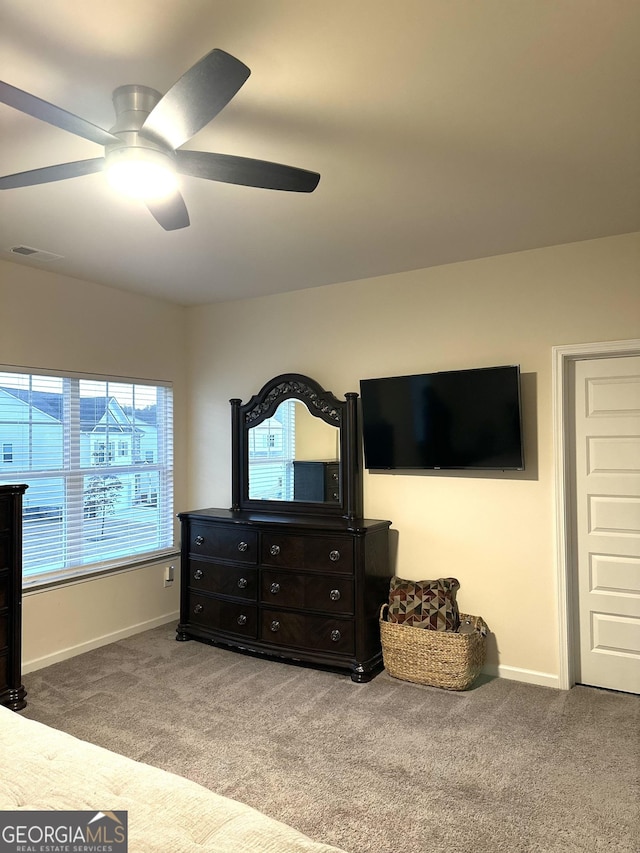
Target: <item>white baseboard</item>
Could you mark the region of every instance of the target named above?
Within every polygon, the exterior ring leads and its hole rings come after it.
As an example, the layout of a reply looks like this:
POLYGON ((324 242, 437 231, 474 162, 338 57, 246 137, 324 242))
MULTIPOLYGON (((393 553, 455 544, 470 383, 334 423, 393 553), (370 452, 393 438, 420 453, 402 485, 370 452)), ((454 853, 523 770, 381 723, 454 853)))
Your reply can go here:
POLYGON ((120 630, 71 647, 66 648, 45 656, 29 661, 22 661, 22 673, 26 674, 49 666, 111 643, 179 619, 179 612, 177 611, 160 616, 148 621, 129 626, 120 630))
POLYGON ((560 689, 560 679, 558 675, 530 670, 511 666, 499 665, 488 665, 483 668, 483 672, 490 676, 508 679, 536 685, 560 689))
MULTIPOLYGON (((179 612, 175 611, 155 618, 85 642, 30 661, 23 661, 22 668, 23 675, 32 672, 128 637, 179 619, 179 612)), ((498 677, 548 687, 559 689, 560 685, 560 680, 558 675, 530 670, 511 666, 499 665, 488 665, 483 668, 483 672, 492 677, 498 677)))

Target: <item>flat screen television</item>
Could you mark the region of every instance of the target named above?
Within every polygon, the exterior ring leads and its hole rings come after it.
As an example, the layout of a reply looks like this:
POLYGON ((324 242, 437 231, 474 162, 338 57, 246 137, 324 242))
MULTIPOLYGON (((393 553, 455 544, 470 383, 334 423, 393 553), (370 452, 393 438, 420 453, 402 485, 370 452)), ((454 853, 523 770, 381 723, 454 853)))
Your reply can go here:
POLYGON ((520 370, 514 365, 360 380, 365 467, 369 469, 435 469, 524 470, 524 460, 521 418, 520 370))

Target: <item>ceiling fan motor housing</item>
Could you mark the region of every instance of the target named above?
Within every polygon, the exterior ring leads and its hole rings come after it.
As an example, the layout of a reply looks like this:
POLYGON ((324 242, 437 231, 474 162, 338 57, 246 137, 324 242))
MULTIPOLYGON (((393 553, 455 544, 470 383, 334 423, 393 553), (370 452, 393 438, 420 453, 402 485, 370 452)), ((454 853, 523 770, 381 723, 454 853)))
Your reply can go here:
POLYGON ((105 169, 109 180, 119 191, 137 197, 156 194, 163 196, 176 188, 174 152, 166 143, 142 129, 146 118, 160 100, 162 94, 151 88, 139 85, 125 85, 116 89, 113 94, 113 102, 116 114, 116 122, 110 131, 119 140, 105 146, 105 169), (140 172, 143 167, 146 173, 140 172))
POLYGON ((107 155, 113 151, 125 147, 138 147, 158 150, 168 153, 173 150, 160 139, 147 132, 140 134, 141 130, 147 117, 162 97, 160 93, 149 87, 134 84, 118 87, 113 94, 113 102, 116 115, 116 122, 109 131, 121 141, 108 144, 105 148, 107 155))

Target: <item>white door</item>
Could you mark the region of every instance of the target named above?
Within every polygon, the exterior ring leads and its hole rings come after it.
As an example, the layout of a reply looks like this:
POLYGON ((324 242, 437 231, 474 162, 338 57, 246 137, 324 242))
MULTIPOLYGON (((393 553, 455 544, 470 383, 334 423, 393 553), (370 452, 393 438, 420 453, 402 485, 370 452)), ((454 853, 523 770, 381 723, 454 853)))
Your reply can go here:
POLYGON ((640 694, 640 356, 601 358, 575 362, 575 479, 576 535, 578 570, 579 649, 577 681, 584 684, 640 694))

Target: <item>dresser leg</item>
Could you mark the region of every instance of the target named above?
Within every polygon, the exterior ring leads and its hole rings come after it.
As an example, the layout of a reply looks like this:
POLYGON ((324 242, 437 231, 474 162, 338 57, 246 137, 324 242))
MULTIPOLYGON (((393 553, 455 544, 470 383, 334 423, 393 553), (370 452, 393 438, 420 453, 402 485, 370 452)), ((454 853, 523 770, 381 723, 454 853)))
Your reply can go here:
POLYGON ((353 663, 351 666, 351 680, 356 683, 369 683, 376 673, 372 670, 359 663, 353 663))
POLYGON ((4 692, 0 700, 0 704, 8 708, 13 711, 18 711, 23 709, 28 705, 25 699, 27 692, 22 684, 19 688, 12 688, 4 692))
POLYGON ((361 671, 353 671, 350 676, 352 681, 356 683, 367 683, 372 680, 374 674, 361 671))
POLYGON ((352 662, 351 666, 351 680, 356 683, 368 683, 384 669, 381 653, 363 663, 352 662))

